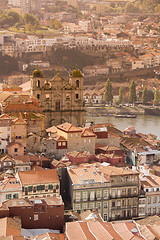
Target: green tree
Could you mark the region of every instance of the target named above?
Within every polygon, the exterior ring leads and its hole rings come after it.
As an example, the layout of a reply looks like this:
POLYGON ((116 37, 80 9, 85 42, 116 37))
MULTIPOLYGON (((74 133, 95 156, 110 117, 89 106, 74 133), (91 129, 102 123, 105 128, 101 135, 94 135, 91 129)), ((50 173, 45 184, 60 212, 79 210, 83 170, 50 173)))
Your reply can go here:
POLYGON ((111 103, 113 102, 112 85, 112 84, 110 80, 111 79, 108 79, 105 85, 105 89, 104 98, 106 102, 111 103))
POLYGON ((142 96, 142 104, 144 104, 145 105, 148 101, 148 91, 146 87, 146 85, 143 89, 142 96))
POLYGON ((51 19, 50 23, 50 27, 57 30, 61 28, 62 28, 62 24, 59 20, 55 19, 51 19))
POLYGON ((24 13, 23 17, 25 24, 31 24, 33 27, 35 24, 39 25, 39 20, 32 14, 28 13, 24 13))
POLYGON ((121 86, 119 89, 119 94, 118 103, 121 104, 122 103, 124 98, 123 94, 123 90, 121 86))
POLYGON ((127 4, 126 2, 125 8, 125 12, 130 13, 134 13, 139 12, 138 6, 137 8, 133 3, 128 2, 127 4))
POLYGON ((136 97, 136 86, 134 81, 132 79, 132 81, 129 88, 129 102, 134 103, 135 102, 137 98, 136 97))
POLYGON ((159 90, 157 88, 154 95, 154 105, 158 105, 160 101, 160 97, 159 90))

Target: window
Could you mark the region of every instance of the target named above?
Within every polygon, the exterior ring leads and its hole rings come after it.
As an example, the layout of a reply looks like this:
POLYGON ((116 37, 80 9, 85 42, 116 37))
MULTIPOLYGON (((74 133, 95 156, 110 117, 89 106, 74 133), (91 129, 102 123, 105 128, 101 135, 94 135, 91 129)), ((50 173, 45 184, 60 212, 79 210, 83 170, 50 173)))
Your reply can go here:
POLYGON ((76 196, 75 194, 76 198, 76 201, 80 201, 81 192, 80 194, 80 192, 76 192, 76 196))
POLYGON ((101 203, 99 202, 97 203, 96 204, 96 208, 99 209, 101 208, 101 203))
POLYGON ((13 194, 13 199, 18 199, 19 196, 18 193, 14 193, 16 194, 13 194))
POLYGON ((37 94, 37 99, 40 99, 40 94, 37 94))
POLYGON ((103 195, 104 199, 107 199, 108 197, 108 190, 104 190, 103 195))
POLYGON ((153 213, 155 216, 156 212, 156 207, 153 207, 153 213))
POLYGON ((79 97, 79 95, 78 94, 75 95, 76 97, 77 100, 79 97))
POLYGON ((90 203, 89 205, 89 209, 93 209, 94 207, 94 203, 90 203))
POLYGON ((85 211, 87 208, 87 203, 83 203, 82 207, 85 211))
POLYGON ((150 204, 151 204, 151 197, 148 197, 147 199, 147 203, 150 204))
POLYGON ((96 194, 97 199, 101 199, 101 191, 97 191, 96 194))
POLYGON ((60 111, 60 101, 58 101, 60 100, 56 101, 56 111, 60 111))
POLYGON ((133 194, 137 194, 137 189, 135 188, 133 188, 133 194))
POLYGON ((104 202, 104 208, 107 208, 107 202, 104 202))
POLYGON ((91 192, 90 193, 90 200, 94 200, 95 196, 95 192, 93 191, 91 192))
POLYGON ((83 201, 87 201, 88 195, 88 193, 87 192, 83 192, 83 201))
POLYGON ((40 80, 37 80, 37 87, 40 88, 40 80))
POLYGON ((34 221, 38 221, 38 214, 34 214, 34 221))
POLYGON ((80 210, 80 204, 76 204, 76 210, 80 210))
POLYGON ((49 94, 46 94, 46 99, 49 99, 49 94))
POLYGON ((115 207, 115 202, 112 202, 112 207, 115 207))
POLYGON ((76 80, 76 88, 79 88, 79 80, 76 80))
POLYGON ((12 195, 10 194, 6 194, 6 200, 13 198, 12 197, 12 195))
POLYGON ((61 146, 61 142, 58 142, 58 146, 61 146))
POLYGON ((18 148, 14 148, 14 152, 18 152, 18 148))
POLYGON ((33 187, 31 186, 28 187, 28 192, 32 192, 33 187))
POLYGON ((157 197, 155 197, 157 196, 153 197, 153 203, 156 203, 157 201, 157 197))
POLYGON ((104 221, 107 221, 107 214, 104 214, 104 218, 103 216, 104 221))
POLYGON ((66 142, 62 142, 62 145, 65 146, 66 146, 66 142))

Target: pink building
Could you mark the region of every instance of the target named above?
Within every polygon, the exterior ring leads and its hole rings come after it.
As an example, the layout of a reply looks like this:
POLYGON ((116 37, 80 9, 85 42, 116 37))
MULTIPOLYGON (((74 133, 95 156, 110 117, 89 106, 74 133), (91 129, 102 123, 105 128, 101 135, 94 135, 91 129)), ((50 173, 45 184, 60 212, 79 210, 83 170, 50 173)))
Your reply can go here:
POLYGON ((24 155, 24 146, 22 144, 15 142, 11 142, 11 143, 7 145, 7 150, 9 155, 13 156, 24 155))

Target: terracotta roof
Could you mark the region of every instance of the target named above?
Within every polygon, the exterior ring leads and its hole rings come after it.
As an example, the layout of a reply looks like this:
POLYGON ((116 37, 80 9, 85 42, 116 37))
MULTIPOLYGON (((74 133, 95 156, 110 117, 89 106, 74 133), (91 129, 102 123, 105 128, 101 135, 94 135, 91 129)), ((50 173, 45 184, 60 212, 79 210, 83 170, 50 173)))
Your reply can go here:
POLYGON ((7 148, 15 145, 20 145, 18 146, 23 147, 22 144, 21 144, 17 142, 12 142, 10 143, 6 146, 7 148))
POLYGON ((133 175, 137 175, 139 173, 137 172, 133 172, 133 171, 129 169, 125 169, 119 168, 112 166, 102 166, 100 165, 96 167, 94 165, 90 164, 89 164, 82 165, 84 166, 74 168, 70 167, 68 168, 68 172, 72 181, 73 184, 83 184, 81 183, 90 180, 94 183, 99 182, 101 182, 101 175, 103 172, 104 176, 104 182, 109 182, 111 176, 133 175))
POLYGON ((21 185, 38 184, 42 184, 55 182, 59 183, 59 179, 57 173, 55 169, 46 169, 48 170, 38 171, 26 171, 18 172, 18 175, 20 179, 20 182, 23 184, 21 185))
POLYGON ((3 190, 7 190, 11 192, 16 191, 17 191, 21 190, 21 186, 19 182, 18 180, 17 182, 17 179, 13 177, 14 178, 7 178, 1 181, 0 182, 0 188, 1 192, 3 190))
POLYGON ((51 127, 46 129, 46 132, 56 133, 57 132, 57 128, 54 126, 51 127))
POLYGON ((99 149, 101 149, 105 151, 112 151, 121 150, 121 148, 114 145, 110 145, 110 146, 99 147, 99 149))
POLYGON ((82 129, 71 124, 66 122, 67 123, 64 123, 60 125, 57 126, 57 128, 61 130, 67 132, 71 132, 69 133, 74 132, 82 132, 82 129))
POLYGON ((143 176, 141 173, 141 179, 140 177, 141 185, 146 188, 147 187, 158 187, 159 189, 160 185, 160 177, 150 173, 149 176, 143 176))
POLYGON ((136 224, 132 221, 128 221, 114 222, 108 223, 100 221, 88 222, 80 222, 76 221, 78 222, 70 222, 66 223, 66 235, 68 239, 72 240, 79 239, 84 240, 88 239, 93 240, 99 239, 97 240, 105 240, 103 239, 112 240, 114 239, 119 240, 131 240, 135 239, 136 240, 140 240, 145 239, 140 233, 138 228, 136 224), (137 229, 137 233, 136 234, 132 233, 132 232, 133 227, 137 229))
POLYGON ((14 235, 12 236, 21 236, 21 221, 17 218, 18 219, 14 219, 6 217, 7 218, 1 218, 0 221, 0 237, 4 236, 3 237, 14 235))
POLYGON ((0 114, 0 119, 11 119, 10 116, 6 114, 2 114, 1 116, 0 114))
POLYGON ((96 137, 96 136, 92 131, 87 128, 83 128, 82 130, 82 134, 81 137, 96 137))

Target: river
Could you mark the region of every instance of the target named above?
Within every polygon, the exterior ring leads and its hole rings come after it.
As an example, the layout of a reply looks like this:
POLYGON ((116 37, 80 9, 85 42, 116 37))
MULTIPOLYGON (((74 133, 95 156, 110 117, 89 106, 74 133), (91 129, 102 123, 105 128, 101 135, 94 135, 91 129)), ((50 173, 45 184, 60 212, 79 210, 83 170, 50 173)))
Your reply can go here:
POLYGON ((119 118, 106 116, 94 117, 87 117, 87 122, 93 121, 95 123, 110 123, 114 124, 117 128, 123 131, 126 128, 130 126, 134 126, 138 134, 138 132, 140 132, 145 134, 147 133, 151 133, 156 135, 158 140, 159 138, 160 140, 160 116, 141 115, 138 115, 137 118, 119 118))

